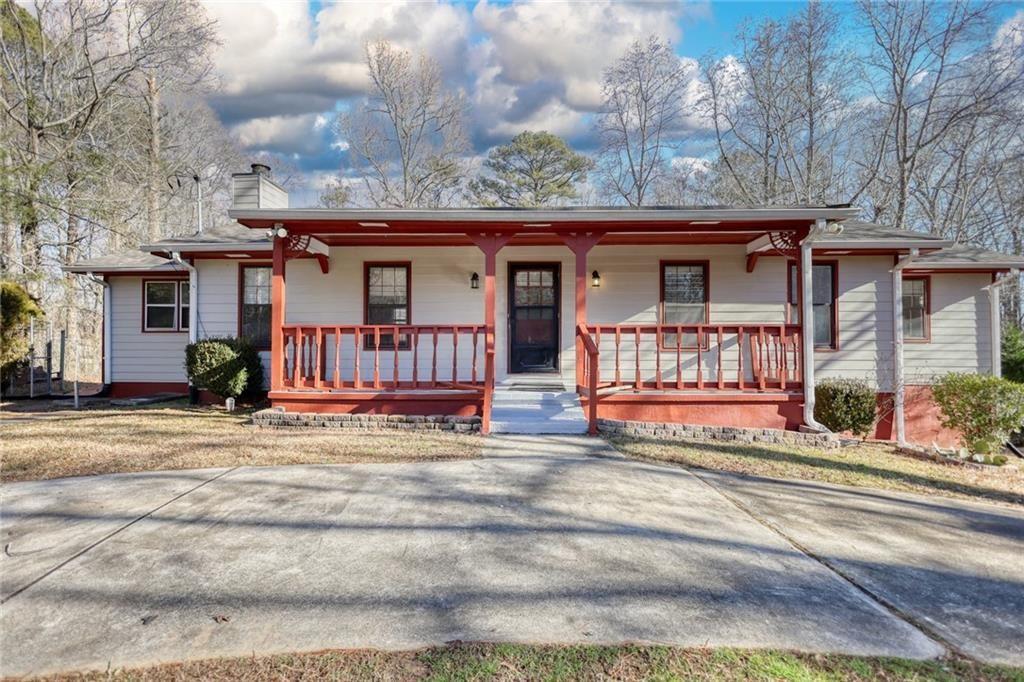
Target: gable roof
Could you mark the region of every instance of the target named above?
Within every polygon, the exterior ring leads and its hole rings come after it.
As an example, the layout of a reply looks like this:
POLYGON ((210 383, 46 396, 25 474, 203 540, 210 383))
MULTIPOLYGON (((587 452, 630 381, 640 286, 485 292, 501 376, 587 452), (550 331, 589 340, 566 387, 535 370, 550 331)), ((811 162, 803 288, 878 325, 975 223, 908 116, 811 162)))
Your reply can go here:
POLYGON ((167 273, 188 272, 183 266, 168 259, 138 250, 129 250, 79 261, 63 268, 66 272, 79 273, 97 273, 140 272, 167 273))
POLYGON ((957 244, 936 252, 921 255, 912 262, 910 268, 961 268, 980 267, 987 268, 1024 269, 1024 256, 1016 256, 988 250, 965 244, 957 244))
POLYGON ((887 247, 933 249, 939 249, 951 246, 954 243, 939 236, 913 231, 896 229, 875 223, 852 220, 842 222, 843 229, 840 234, 824 236, 815 242, 815 248, 883 248, 887 247))

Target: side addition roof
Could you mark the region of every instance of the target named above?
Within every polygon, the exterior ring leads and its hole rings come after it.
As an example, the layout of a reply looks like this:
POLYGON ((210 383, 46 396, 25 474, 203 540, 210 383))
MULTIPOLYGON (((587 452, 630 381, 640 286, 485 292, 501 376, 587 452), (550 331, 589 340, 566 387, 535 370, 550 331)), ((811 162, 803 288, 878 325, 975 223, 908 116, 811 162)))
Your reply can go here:
POLYGON ((137 273, 150 274, 183 273, 188 271, 179 264, 165 258, 137 250, 130 250, 105 255, 89 259, 82 260, 64 268, 65 271, 75 273, 122 274, 137 273))

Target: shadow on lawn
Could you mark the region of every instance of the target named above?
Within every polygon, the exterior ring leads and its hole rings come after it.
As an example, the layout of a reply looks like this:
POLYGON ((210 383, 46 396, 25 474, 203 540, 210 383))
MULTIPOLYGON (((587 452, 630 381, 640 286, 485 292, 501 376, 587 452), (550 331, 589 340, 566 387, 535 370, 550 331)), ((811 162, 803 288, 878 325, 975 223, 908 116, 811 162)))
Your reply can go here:
MULTIPOLYGON (((610 439, 617 449, 629 455, 650 461, 674 463, 693 468, 714 471, 734 471, 727 466, 718 467, 711 463, 687 456, 684 449, 693 448, 710 453, 735 458, 737 462, 765 462, 791 464, 804 468, 802 472, 794 472, 788 476, 802 478, 801 474, 810 474, 812 480, 850 485, 871 486, 850 481, 829 480, 825 472, 848 473, 906 484, 909 491, 929 492, 950 492, 991 501, 997 501, 1024 506, 1024 494, 907 472, 885 467, 882 463, 872 464, 846 462, 801 451, 786 449, 775 449, 754 445, 711 442, 690 442, 660 439, 610 439), (646 445, 669 449, 671 456, 660 456, 651 452, 646 445)), ((743 470, 735 473, 785 477, 785 473, 743 470)))

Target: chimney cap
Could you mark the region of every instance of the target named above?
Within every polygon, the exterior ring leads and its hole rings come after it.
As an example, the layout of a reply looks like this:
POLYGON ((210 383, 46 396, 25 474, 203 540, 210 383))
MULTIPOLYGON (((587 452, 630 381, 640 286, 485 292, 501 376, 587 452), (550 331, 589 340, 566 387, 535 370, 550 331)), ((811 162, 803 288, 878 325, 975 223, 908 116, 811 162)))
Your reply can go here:
POLYGON ((268 177, 271 175, 271 168, 269 165, 261 163, 252 163, 250 165, 252 173, 260 175, 264 175, 268 177))

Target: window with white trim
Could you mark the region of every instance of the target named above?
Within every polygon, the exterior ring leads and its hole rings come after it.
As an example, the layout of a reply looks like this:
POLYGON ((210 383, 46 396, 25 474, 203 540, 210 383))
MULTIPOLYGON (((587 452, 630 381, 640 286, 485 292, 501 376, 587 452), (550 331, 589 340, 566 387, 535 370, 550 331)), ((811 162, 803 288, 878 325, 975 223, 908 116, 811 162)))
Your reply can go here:
POLYGON ((914 341, 927 341, 930 335, 929 314, 930 303, 929 298, 929 282, 927 278, 921 277, 905 277, 902 281, 902 303, 904 339, 914 341))
MULTIPOLYGON (((144 331, 178 331, 182 329, 180 325, 180 280, 146 280, 144 284, 144 331)), ((187 293, 187 281, 185 284, 187 293)))

